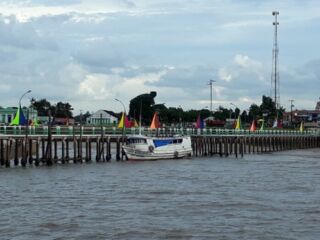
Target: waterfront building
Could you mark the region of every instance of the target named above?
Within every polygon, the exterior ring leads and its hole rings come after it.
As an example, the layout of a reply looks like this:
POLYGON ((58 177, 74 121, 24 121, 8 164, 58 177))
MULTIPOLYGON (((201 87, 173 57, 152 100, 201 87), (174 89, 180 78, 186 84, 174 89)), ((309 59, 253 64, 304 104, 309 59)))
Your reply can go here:
POLYGON ((86 120, 87 124, 92 125, 101 125, 117 126, 117 125, 119 121, 119 116, 115 113, 111 111, 101 109, 94 113, 89 117, 86 120))
MULTIPOLYGON (((16 107, 8 107, 6 108, 0 108, 0 124, 5 125, 9 125, 14 118, 17 112, 18 108, 16 107)), ((21 109, 23 113, 26 118, 28 117, 29 120, 32 120, 37 119, 38 115, 38 112, 33 108, 27 108, 25 107, 21 109)))

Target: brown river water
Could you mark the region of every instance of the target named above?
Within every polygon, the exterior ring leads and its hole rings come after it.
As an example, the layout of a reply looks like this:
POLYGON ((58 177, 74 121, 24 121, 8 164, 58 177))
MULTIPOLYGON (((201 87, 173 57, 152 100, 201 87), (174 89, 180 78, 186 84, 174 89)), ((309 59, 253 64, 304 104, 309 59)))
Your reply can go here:
POLYGON ((188 239, 320 239, 320 149, 279 152, 270 154, 248 155, 237 159, 232 157, 224 158, 216 157, 179 160, 168 160, 149 162, 122 162, 56 165, 51 167, 13 167, 9 169, 0 168, 0 239, 46 239, 188 239))

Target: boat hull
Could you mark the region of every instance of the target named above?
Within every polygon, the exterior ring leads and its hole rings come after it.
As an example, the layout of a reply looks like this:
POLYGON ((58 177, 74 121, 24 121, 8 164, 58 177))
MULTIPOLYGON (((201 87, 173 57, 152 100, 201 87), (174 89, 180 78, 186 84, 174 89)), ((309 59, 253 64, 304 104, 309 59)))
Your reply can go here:
POLYGON ((123 146, 123 149, 125 153, 128 160, 132 160, 139 161, 137 160, 144 161, 150 161, 168 159, 176 159, 187 158, 192 156, 192 149, 187 149, 172 151, 152 151, 154 152, 146 151, 139 151, 129 147, 123 146))

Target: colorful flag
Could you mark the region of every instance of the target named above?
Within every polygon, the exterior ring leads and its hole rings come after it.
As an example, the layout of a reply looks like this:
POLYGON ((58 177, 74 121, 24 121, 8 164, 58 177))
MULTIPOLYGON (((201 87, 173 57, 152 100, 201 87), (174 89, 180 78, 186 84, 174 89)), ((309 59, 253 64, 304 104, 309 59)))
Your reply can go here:
POLYGON ((241 130, 241 121, 240 116, 238 116, 238 120, 237 118, 235 129, 239 130, 240 128, 241 130))
POLYGON ((259 119, 259 122, 261 122, 261 125, 259 130, 262 131, 264 130, 264 119, 259 119))
POLYGON ((39 126, 38 120, 36 118, 32 120, 31 125, 37 127, 39 126))
POLYGON ((160 127, 160 123, 158 114, 156 113, 158 112, 155 112, 150 126, 151 129, 156 129, 160 127))
POLYGON ((14 118, 10 124, 11 125, 26 125, 27 123, 26 117, 25 119, 21 106, 22 105, 20 105, 14 118))
POLYGON ((256 131, 256 127, 255 120, 253 120, 251 125, 250 128, 251 133, 252 132, 256 131))
POLYGON ((135 119, 131 122, 131 126, 135 127, 135 128, 139 127, 139 126, 136 120, 135 119))
POLYGON ((278 120, 276 118, 273 124, 272 128, 277 128, 278 126, 278 120))
POLYGON ((119 123, 118 124, 118 128, 124 128, 125 126, 125 119, 124 121, 125 117, 125 113, 123 112, 119 123))
POLYGON ((303 132, 304 130, 304 123, 305 122, 301 121, 299 130, 301 131, 299 132, 303 132))
POLYGON ((131 126, 132 126, 130 121, 129 121, 127 116, 125 114, 125 128, 131 128, 131 126))
POLYGON ((197 129, 203 129, 204 127, 204 123, 200 116, 200 114, 199 114, 197 119, 196 126, 197 129))

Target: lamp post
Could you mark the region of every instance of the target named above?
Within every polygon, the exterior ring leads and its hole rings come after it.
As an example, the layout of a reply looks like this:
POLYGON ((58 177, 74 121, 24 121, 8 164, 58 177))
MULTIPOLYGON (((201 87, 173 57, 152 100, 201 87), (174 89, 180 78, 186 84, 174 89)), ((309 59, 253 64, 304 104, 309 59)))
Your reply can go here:
MULTIPOLYGON (((26 117, 27 117, 26 121, 25 136, 24 150, 25 149, 22 159, 21 164, 23 166, 25 166, 27 162, 28 150, 28 127, 29 121, 28 123, 29 119, 29 111, 27 107, 27 113, 26 117)), ((31 92, 31 90, 29 90, 27 91, 21 95, 20 99, 19 100, 19 109, 18 111, 22 110, 21 107, 21 101, 23 97, 27 94, 31 92)))
POLYGON ((182 123, 182 119, 181 114, 182 108, 180 104, 179 107, 179 124, 181 129, 183 127, 182 123))
POLYGON ((80 110, 80 135, 78 155, 79 162, 82 163, 82 110, 80 110))
MULTIPOLYGON (((124 111, 124 115, 123 115, 124 117, 123 122, 124 120, 122 131, 122 145, 124 145, 124 141, 125 127, 125 120, 126 110, 125 106, 122 101, 116 98, 113 100, 120 102, 123 107, 124 111)), ((122 158, 123 156, 123 152, 122 153, 122 158)), ((121 150, 123 151, 123 149, 121 150)))
POLYGON ((293 104, 294 100, 292 99, 288 100, 290 101, 290 106, 291 110, 290 115, 290 124, 292 128, 293 125, 293 117, 292 110, 294 106, 293 104))
MULTIPOLYGON (((126 115, 126 110, 125 106, 122 101, 116 98, 114 100, 119 102, 123 107, 124 111, 124 115, 126 115)), ((124 127, 125 129, 125 125, 124 123, 124 127)))
POLYGON ((31 90, 26 91, 24 94, 22 94, 19 100, 19 108, 21 105, 21 101, 23 97, 27 94, 31 92, 31 90))
MULTIPOLYGON (((237 108, 238 109, 240 110, 239 107, 231 102, 230 105, 234 106, 236 111, 237 108)), ((237 115, 235 115, 235 118, 237 118, 237 115)), ((240 112, 239 113, 240 115, 240 112)))
POLYGON ((212 116, 212 88, 213 82, 217 82, 215 80, 211 80, 210 78, 208 85, 210 86, 210 112, 212 116))

